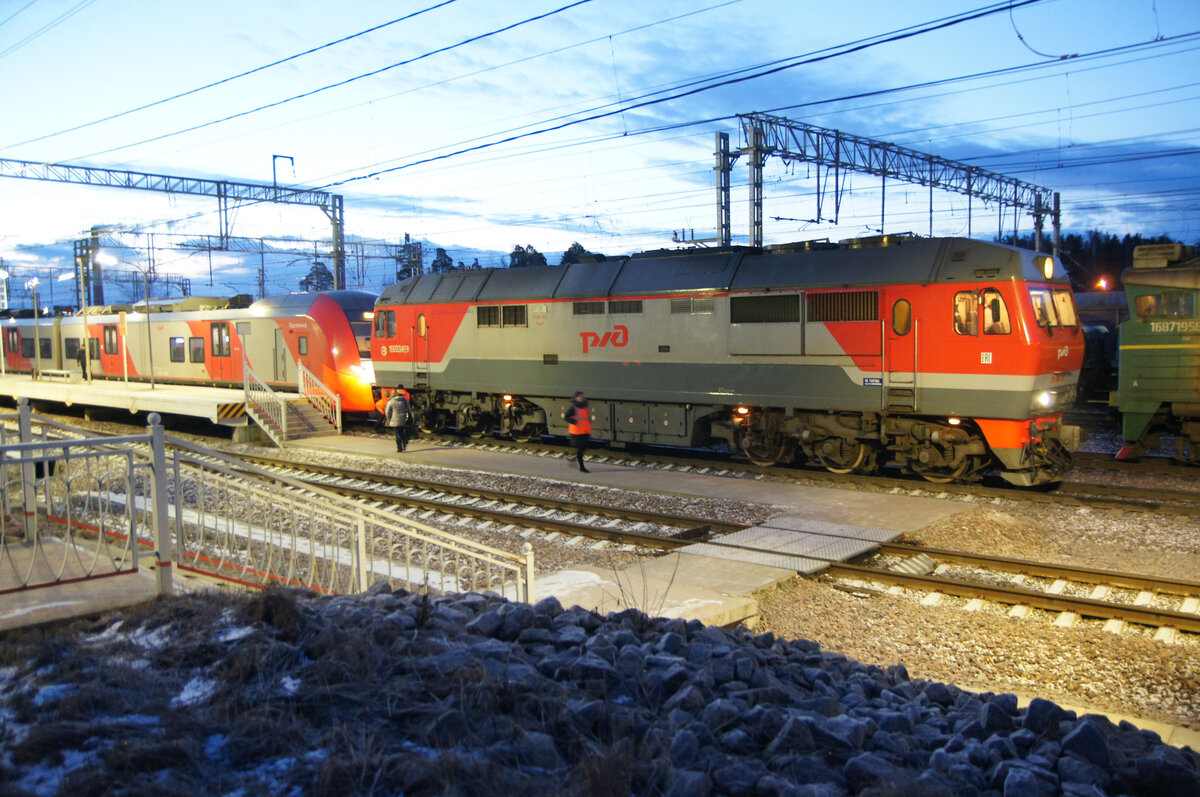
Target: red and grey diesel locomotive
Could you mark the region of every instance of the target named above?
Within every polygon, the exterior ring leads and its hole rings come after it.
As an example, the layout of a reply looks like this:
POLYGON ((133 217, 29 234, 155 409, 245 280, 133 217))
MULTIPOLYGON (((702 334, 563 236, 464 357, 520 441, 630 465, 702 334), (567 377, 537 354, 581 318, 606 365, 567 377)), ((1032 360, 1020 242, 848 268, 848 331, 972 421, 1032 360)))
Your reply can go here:
POLYGON ((466 434, 506 433, 518 438, 567 432, 561 416, 576 389, 589 395, 596 439, 691 447, 727 447, 761 463, 790 462, 800 453, 836 473, 866 473, 888 463, 936 482, 972 479, 993 468, 1011 483, 1026 486, 1059 481, 1070 465, 1080 430, 1061 424, 1061 411, 1073 402, 1084 346, 1068 281, 1052 258, 1026 250, 965 239, 888 236, 833 244, 822 242, 767 247, 653 252, 555 267, 475 270, 421 276, 387 287, 375 306, 371 358, 381 387, 404 383, 412 394, 414 412, 424 428, 455 427, 466 434))
POLYGON ((151 299, 149 316, 144 306, 122 312, 114 308, 92 308, 85 320, 83 315, 5 319, 2 324, 5 367, 8 372, 46 371, 78 368, 76 358, 86 336, 89 368, 93 378, 147 380, 203 386, 242 387, 245 361, 261 379, 278 390, 297 390, 298 361, 341 398, 344 412, 370 412, 374 408, 371 391, 373 379, 369 359, 370 320, 376 295, 363 291, 345 290, 320 293, 300 293, 264 298, 255 302, 197 297, 160 304, 151 299))

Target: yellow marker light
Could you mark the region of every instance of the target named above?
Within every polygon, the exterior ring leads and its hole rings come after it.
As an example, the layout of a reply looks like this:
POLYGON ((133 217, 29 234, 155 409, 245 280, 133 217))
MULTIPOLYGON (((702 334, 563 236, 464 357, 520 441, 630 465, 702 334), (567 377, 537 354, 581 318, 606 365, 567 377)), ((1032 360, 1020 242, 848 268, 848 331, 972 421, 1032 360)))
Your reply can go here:
POLYGON ((736 408, 737 414, 742 415, 748 415, 750 411, 748 407, 740 406, 736 408))
POLYGON ((952 417, 948 419, 948 423, 953 426, 961 425, 961 419, 952 417))
POLYGON ((1035 266, 1045 279, 1049 280, 1053 277, 1054 269, 1054 262, 1052 257, 1043 255, 1041 256, 1036 256, 1033 260, 1035 266))

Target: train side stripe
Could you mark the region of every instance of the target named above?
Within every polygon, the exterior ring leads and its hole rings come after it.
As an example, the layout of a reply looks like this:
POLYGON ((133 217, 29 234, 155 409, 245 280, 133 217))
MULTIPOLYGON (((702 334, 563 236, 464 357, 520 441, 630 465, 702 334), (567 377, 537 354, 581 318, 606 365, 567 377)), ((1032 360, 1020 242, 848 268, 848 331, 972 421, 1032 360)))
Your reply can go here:
POLYGON ((1166 349, 1200 349, 1200 344, 1141 344, 1137 345, 1122 345, 1118 348, 1122 350, 1143 350, 1166 349))

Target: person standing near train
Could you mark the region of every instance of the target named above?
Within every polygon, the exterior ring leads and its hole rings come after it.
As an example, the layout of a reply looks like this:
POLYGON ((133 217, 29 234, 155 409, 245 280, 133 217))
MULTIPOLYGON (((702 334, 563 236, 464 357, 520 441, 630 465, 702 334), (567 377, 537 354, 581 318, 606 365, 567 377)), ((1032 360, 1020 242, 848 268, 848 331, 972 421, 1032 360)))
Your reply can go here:
POLYGON ((571 405, 563 417, 568 423, 568 430, 571 437, 572 443, 576 450, 576 458, 580 472, 589 473, 584 463, 584 453, 590 440, 591 426, 591 413, 589 403, 582 391, 577 391, 574 395, 571 405))
POLYGON ((394 430, 397 452, 403 452, 407 445, 407 427, 411 406, 403 386, 398 386, 386 404, 385 413, 386 425, 394 430))

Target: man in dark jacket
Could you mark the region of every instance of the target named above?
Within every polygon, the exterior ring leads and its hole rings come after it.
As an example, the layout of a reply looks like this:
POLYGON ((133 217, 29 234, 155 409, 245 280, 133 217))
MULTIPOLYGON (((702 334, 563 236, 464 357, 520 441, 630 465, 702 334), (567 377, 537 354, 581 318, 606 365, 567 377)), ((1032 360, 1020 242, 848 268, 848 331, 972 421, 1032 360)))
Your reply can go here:
POLYGON ((385 419, 386 425, 394 430, 397 452, 403 452, 407 444, 407 427, 410 411, 410 404, 402 387, 398 387, 393 393, 388 402, 385 409, 385 419))

